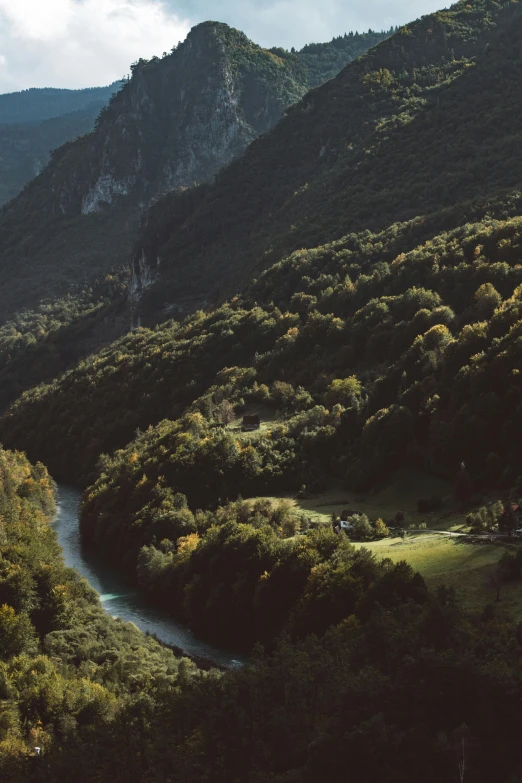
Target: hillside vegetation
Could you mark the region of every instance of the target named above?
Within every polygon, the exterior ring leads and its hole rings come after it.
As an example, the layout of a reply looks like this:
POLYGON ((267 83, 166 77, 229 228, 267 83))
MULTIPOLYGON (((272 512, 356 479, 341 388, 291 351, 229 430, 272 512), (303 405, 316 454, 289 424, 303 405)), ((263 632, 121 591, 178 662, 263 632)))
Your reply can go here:
MULTIPOLYGON (((489 492, 522 495, 522 463, 515 433, 522 428, 521 337, 522 290, 520 196, 518 188, 492 188, 488 198, 467 199, 379 231, 362 230, 308 250, 297 250, 274 264, 225 304, 150 328, 140 328, 80 363, 76 369, 23 395, 0 420, 0 436, 6 445, 24 447, 31 457, 43 460, 58 479, 93 485, 86 492, 82 525, 86 540, 178 612, 209 633, 213 632, 185 602, 191 580, 205 584, 190 568, 205 556, 207 530, 213 527, 212 517, 198 517, 198 508, 211 515, 237 498, 322 490, 333 477, 351 491, 364 492, 387 483, 400 466, 437 474, 455 486, 455 502, 465 507, 472 499, 489 492), (232 419, 260 408, 271 424, 252 436, 231 429, 232 419), (178 548, 189 536, 189 566, 171 572, 178 548)), ((408 42, 416 30, 418 51, 425 51, 425 31, 442 20, 463 46, 476 46, 481 35, 490 64, 511 60, 522 17, 519 4, 477 3, 412 24, 408 42)), ((457 116, 480 116, 476 102, 491 114, 512 101, 514 86, 522 71, 513 60, 512 76, 497 83, 495 97, 486 90, 465 92, 468 75, 488 74, 485 63, 472 63, 442 89, 439 105, 458 88, 457 116)), ((225 173, 209 193, 241 166, 272 137, 266 137, 225 173)), ((288 539, 298 520, 274 532, 274 551, 288 539)), ((484 145, 473 160, 485 167, 492 145, 484 145)), ((359 73, 363 60, 350 66, 337 82, 359 73)), ((189 207, 201 197, 201 189, 183 196, 189 207)), ((394 49, 405 34, 401 31, 382 47, 394 49)), ((441 138, 439 127, 438 146, 454 144, 455 134, 441 138)), ((212 586, 201 587, 205 602, 211 598, 212 586)), ((266 518, 259 523, 270 537, 266 518)))
POLYGON ((42 464, 32 467, 22 454, 0 450, 0 685, 1 697, 0 720, 0 777, 5 782, 39 780, 52 769, 56 757, 65 761, 69 752, 88 745, 103 726, 117 723, 141 700, 151 700, 160 689, 165 697, 198 670, 190 661, 177 659, 155 641, 142 635, 136 627, 108 617, 104 612, 97 596, 79 575, 64 566, 61 553, 49 522, 55 508, 54 485, 42 464), (34 747, 40 747, 45 757, 35 758, 34 747))
MULTIPOLYGON (((416 780, 420 776, 429 783, 452 778, 457 750, 464 753, 475 783, 515 781, 520 769, 516 739, 521 729, 516 695, 520 687, 520 633, 490 610, 473 622, 461 612, 454 592, 443 588, 430 595, 420 576, 404 563, 377 562, 367 551, 358 553, 331 534, 309 534, 292 556, 282 559, 270 576, 260 574, 256 616, 271 594, 287 598, 286 584, 294 590, 310 575, 294 616, 293 641, 285 636, 268 656, 258 649, 251 665, 225 673, 199 671, 190 661, 178 658, 132 626, 105 615, 95 594, 75 572, 64 567, 48 518, 54 507, 53 486, 43 465, 31 466, 22 454, 0 451, 0 506, 2 517, 0 541, 0 775, 5 783, 69 782, 72 778, 80 783, 163 783, 261 781, 311 783, 322 776, 335 783, 368 775, 380 783, 416 780), (297 638, 307 627, 315 627, 322 637, 297 638)), ((227 576, 255 528, 250 524, 236 524, 231 517, 245 512, 238 503, 214 528, 215 547, 224 538, 219 554, 219 574, 227 576)), ((270 540, 260 527, 250 552, 268 555, 259 545, 270 540)), ((240 595, 249 598, 244 576, 240 595)))
MULTIPOLYGON (((46 463, 54 478, 84 487, 80 525, 84 544, 199 634, 250 653, 250 664, 228 672, 202 672, 132 627, 106 616, 86 583, 63 565, 48 519, 54 508, 52 480, 40 462, 33 468, 21 453, 0 452, 0 778, 7 783, 168 783, 408 783, 412 782, 517 783, 522 776, 519 747, 522 644, 517 603, 522 583, 522 548, 494 543, 493 524, 518 512, 522 497, 522 263, 522 192, 519 165, 522 3, 471 0, 407 26, 308 95, 212 182, 156 201, 137 245, 130 286, 136 329, 79 361, 76 367, 25 392, 0 418, 0 441, 46 463), (411 508, 427 516, 437 508, 437 526, 490 530, 487 544, 407 537, 411 508), (334 485, 337 492, 329 520, 316 507, 334 485), (335 528, 341 508, 352 526, 349 537, 335 528), (242 418, 258 413, 262 427, 244 432, 242 418), (413 497, 399 507, 398 475, 413 497)), ((3 403, 42 374, 51 373, 113 328, 114 300, 123 307, 127 279, 102 273, 97 287, 8 320, 0 331, 0 399, 3 403)), ((244 74, 284 70, 279 88, 284 92, 295 52, 262 51, 231 30, 232 66, 244 74)), ((134 88, 165 65, 160 61, 136 65, 134 88)), ((106 231, 114 230, 116 212, 104 211, 106 231)), ((135 97, 128 84, 118 100, 135 97)), ((102 213, 88 216, 94 231, 102 213)))
POLYGON ((289 252, 319 245, 360 230, 382 231, 392 224, 453 208, 438 225, 444 229, 460 224, 471 201, 483 204, 500 190, 519 185, 518 167, 512 164, 518 157, 519 102, 516 97, 521 75, 520 42, 522 19, 519 2, 484 0, 472 3, 462 2, 403 28, 348 67, 339 76, 308 95, 288 113, 272 132, 252 144, 246 153, 218 176, 215 183, 190 196, 171 194, 153 206, 136 250, 134 272, 138 283, 143 275, 141 310, 153 323, 163 319, 169 307, 190 310, 206 302, 217 303, 289 252))

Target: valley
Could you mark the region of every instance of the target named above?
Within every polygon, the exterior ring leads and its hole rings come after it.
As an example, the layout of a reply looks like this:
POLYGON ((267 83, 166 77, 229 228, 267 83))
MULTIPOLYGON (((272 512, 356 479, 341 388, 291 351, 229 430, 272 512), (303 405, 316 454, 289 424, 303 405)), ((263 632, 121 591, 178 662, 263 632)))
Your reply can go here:
MULTIPOLYGON (((139 60, 96 118, 92 131, 64 142, 40 173, 0 210, 0 779, 6 783, 311 783, 447 783, 518 783, 522 654, 522 323, 522 194, 520 124, 522 5, 519 0, 467 0, 387 31, 345 34, 301 49, 264 48, 225 23, 201 22, 164 56, 139 60)), ((53 121, 52 102, 84 99, 58 90, 1 99, 11 112, 35 110, 34 131, 53 121)))
POLYGON ((66 565, 81 575, 98 594, 104 609, 110 616, 133 624, 144 633, 153 637, 182 655, 190 658, 205 666, 211 665, 228 668, 240 665, 245 660, 239 655, 216 648, 195 637, 189 630, 174 621, 171 617, 148 604, 132 586, 100 562, 99 558, 87 555, 82 549, 79 532, 80 493, 69 487, 59 486, 57 498, 58 502, 57 516, 52 525, 57 534, 57 539, 62 550, 66 565))

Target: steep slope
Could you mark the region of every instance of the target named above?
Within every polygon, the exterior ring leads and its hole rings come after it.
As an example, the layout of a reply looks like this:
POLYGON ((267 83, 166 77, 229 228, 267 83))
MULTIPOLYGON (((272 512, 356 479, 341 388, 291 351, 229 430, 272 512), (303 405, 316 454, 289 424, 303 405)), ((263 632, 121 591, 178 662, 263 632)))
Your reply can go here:
POLYGON ((371 34, 349 37, 331 45, 336 57, 325 56, 325 51, 298 53, 262 50, 243 35, 225 25, 207 22, 193 29, 185 42, 163 59, 141 60, 132 67, 132 78, 101 113, 94 132, 54 152, 51 163, 19 197, 5 207, 0 217, 0 307, 2 320, 25 307, 34 307, 44 296, 61 295, 77 284, 127 262, 136 234, 142 209, 163 193, 209 179, 259 135, 271 129, 287 107, 300 98, 310 85, 329 77, 333 62, 347 62, 387 34, 371 34))
POLYGON ((69 141, 92 131, 97 117, 105 103, 96 100, 86 108, 36 123, 30 123, 0 126, 0 206, 14 198, 30 180, 39 175, 50 160, 51 151, 69 141))
MULTIPOLYGON (((520 182, 520 105, 516 98, 522 75, 520 59, 521 5, 476 2, 412 24, 410 37, 401 32, 387 43, 400 59, 403 43, 417 37, 416 58, 426 31, 440 28, 441 68, 453 71, 442 86, 434 77, 432 107, 392 133, 352 172, 355 181, 363 169, 370 196, 349 200, 340 182, 347 175, 331 166, 330 178, 303 191, 297 202, 323 211, 316 226, 310 216, 280 241, 303 245, 309 228, 335 236, 344 226, 342 206, 352 215, 376 198, 381 205, 376 222, 385 221, 388 210, 401 214, 426 209, 417 219, 391 223, 381 231, 366 230, 287 256, 220 309, 197 312, 182 324, 172 323, 131 334, 56 381, 27 394, 0 422, 0 435, 6 444, 19 444, 50 465, 55 475, 76 480, 92 479, 98 455, 123 446, 137 431, 166 418, 176 420, 193 403, 213 425, 219 424, 219 402, 227 400, 239 409, 249 398, 255 406, 263 396, 278 414, 307 411, 314 419, 294 423, 289 443, 284 432, 262 441, 258 464, 253 467, 232 447, 229 478, 218 480, 220 460, 196 472, 212 486, 205 501, 212 503, 229 487, 246 492, 321 483, 331 471, 352 485, 366 487, 386 476, 388 466, 414 456, 425 466, 451 478, 464 460, 478 483, 511 485, 522 471, 516 445, 510 433, 520 427, 519 341, 520 315, 520 189, 508 185, 520 182), (444 54, 448 40, 480 53, 456 67, 444 54), (355 375, 354 392, 333 393, 329 386, 355 375), (379 183, 392 172, 397 186, 379 195, 379 183), (280 382, 294 387, 280 400, 280 382), (329 202, 324 193, 339 183, 329 202), (333 413, 336 403, 349 411, 333 413), (312 415, 315 404, 327 409, 312 415), (255 385, 266 388, 259 398, 255 385)), ((248 201, 247 162, 268 144, 275 157, 275 141, 288 125, 309 136, 309 97, 267 137, 259 141, 213 185, 187 191, 182 199, 160 200, 153 210, 147 237, 153 247, 172 223, 158 221, 157 234, 150 229, 168 203, 197 217, 185 221, 184 236, 195 240, 183 249, 175 236, 162 246, 195 253, 190 273, 196 278, 198 242, 193 232, 206 208, 210 229, 221 204, 208 201, 230 183, 229 202, 237 209, 235 238, 247 261, 268 235, 250 233, 253 251, 249 257, 241 224, 242 206, 231 186, 242 172, 244 202, 248 201)), ((216 273, 215 258, 239 252, 219 229, 207 255, 206 279, 216 273)), ((349 74, 364 67, 365 59, 352 65, 334 84, 333 108, 325 102, 323 115, 337 112, 336 91, 349 74)), ((280 169, 263 171, 268 189, 274 180, 287 189, 280 169)), ((161 281, 165 289, 172 283, 166 251, 161 281)), ((213 439, 201 436, 202 460, 213 449, 213 439)), ((284 210, 273 216, 274 236, 287 219, 284 210)), ((148 303, 165 295, 153 283, 148 303)), ((422 83, 436 66, 426 65, 418 76, 422 83)), ((249 267, 234 267, 239 280, 245 279, 249 267)), ((405 65, 412 61, 413 53, 404 45, 405 65)), ((177 444, 178 422, 167 440, 177 444)), ((269 256, 257 260, 256 270, 268 263, 269 256)), ((297 154, 290 140, 286 158, 297 154)), ((149 449, 140 440, 135 453, 149 449)), ((189 491, 182 476, 179 489, 189 491)), ((145 259, 153 254, 144 244, 145 259)))
POLYGON ((122 471, 131 484, 150 474, 152 492, 158 475, 173 476, 174 485, 194 502, 212 503, 229 493, 246 495, 321 486, 330 474, 364 489, 382 481, 405 459, 452 479, 465 461, 478 487, 511 486, 522 472, 518 443, 511 435, 522 426, 522 391, 517 368, 520 364, 522 205, 520 190, 504 203, 490 204, 477 219, 449 232, 437 233, 434 221, 417 220, 395 225, 378 235, 364 232, 309 251, 299 251, 265 273, 243 299, 237 298, 213 312, 195 314, 182 323, 170 322, 151 330, 141 328, 81 363, 79 367, 50 384, 30 391, 0 419, 0 440, 11 447, 16 444, 47 463, 58 479, 85 482, 94 479, 98 456, 124 446, 139 431, 166 419, 172 419, 130 445, 111 471, 102 468, 102 483, 119 482, 122 471), (221 428, 223 400, 239 413, 247 407, 265 406, 267 419, 300 417, 251 442, 252 465, 232 435, 224 442, 221 428), (205 421, 177 420, 191 406, 205 421), (351 375, 358 380, 342 384, 351 375))
POLYGON ((376 229, 470 199, 491 195, 495 188, 518 183, 518 167, 512 163, 518 156, 520 57, 521 12, 519 3, 479 0, 473 3, 459 2, 450 10, 431 15, 402 29, 347 68, 337 78, 311 93, 288 113, 271 133, 256 141, 244 155, 219 175, 215 183, 195 194, 172 194, 154 205, 136 251, 134 288, 137 298, 156 276, 160 282, 143 300, 141 310, 151 320, 160 321, 169 307, 189 310, 205 302, 225 297, 287 252, 331 240, 353 230, 376 229))

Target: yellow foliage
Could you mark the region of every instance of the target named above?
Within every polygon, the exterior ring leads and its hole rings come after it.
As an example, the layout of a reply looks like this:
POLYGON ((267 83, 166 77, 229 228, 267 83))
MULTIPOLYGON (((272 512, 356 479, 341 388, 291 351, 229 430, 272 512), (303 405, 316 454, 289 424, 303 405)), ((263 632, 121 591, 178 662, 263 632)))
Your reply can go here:
POLYGON ((177 546, 177 552, 183 559, 187 559, 193 551, 195 551, 199 544, 200 538, 198 533, 192 533, 187 536, 178 539, 177 546))

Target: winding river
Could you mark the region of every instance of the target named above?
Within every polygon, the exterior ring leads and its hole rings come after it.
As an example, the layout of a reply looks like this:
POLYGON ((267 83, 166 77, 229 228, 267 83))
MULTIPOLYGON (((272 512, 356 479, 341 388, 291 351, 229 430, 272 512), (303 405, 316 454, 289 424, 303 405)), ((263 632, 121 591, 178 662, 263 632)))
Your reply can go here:
POLYGON ((149 606, 140 593, 127 585, 104 564, 88 556, 82 551, 79 530, 80 493, 74 489, 61 485, 58 488, 58 512, 53 525, 64 554, 65 563, 79 572, 99 594, 105 610, 111 615, 133 623, 143 631, 154 635, 164 643, 181 648, 186 654, 211 660, 220 665, 230 667, 239 665, 245 661, 241 656, 215 647, 198 638, 187 628, 173 619, 167 613, 149 606))

